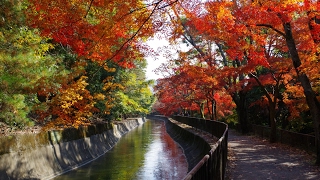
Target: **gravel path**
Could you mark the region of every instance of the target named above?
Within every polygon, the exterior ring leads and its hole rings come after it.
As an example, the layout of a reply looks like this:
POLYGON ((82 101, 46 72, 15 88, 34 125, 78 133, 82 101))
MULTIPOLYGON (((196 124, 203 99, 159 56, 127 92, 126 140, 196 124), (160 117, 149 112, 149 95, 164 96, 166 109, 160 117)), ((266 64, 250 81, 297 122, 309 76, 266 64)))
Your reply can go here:
POLYGON ((229 132, 229 145, 228 165, 226 177, 227 180, 299 180, 320 180, 320 167, 314 166, 313 163, 314 158, 310 155, 302 151, 282 144, 276 143, 271 144, 266 140, 251 136, 244 136, 231 129, 229 132))

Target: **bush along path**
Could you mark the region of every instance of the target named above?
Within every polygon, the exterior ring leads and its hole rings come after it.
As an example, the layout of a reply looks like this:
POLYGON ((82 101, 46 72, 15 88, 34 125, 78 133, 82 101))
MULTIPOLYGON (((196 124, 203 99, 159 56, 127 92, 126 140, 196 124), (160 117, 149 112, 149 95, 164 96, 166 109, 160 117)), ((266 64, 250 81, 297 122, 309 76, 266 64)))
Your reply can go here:
POLYGON ((257 179, 262 180, 308 180, 306 179, 316 180, 320 180, 320 167, 314 165, 315 157, 301 150, 281 144, 277 143, 270 144, 268 141, 252 136, 245 136, 240 134, 233 130, 229 130, 229 142, 228 147, 229 151, 228 160, 228 166, 226 176, 226 180, 253 180, 257 179))

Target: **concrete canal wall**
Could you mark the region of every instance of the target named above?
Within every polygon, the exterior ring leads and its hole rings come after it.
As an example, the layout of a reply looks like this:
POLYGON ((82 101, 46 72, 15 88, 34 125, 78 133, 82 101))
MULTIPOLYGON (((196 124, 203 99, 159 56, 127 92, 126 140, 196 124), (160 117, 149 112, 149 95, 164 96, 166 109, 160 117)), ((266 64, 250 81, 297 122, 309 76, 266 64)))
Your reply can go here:
POLYGON ((190 131, 185 128, 181 127, 175 123, 172 123, 172 121, 168 120, 166 122, 166 128, 169 135, 183 148, 185 156, 186 156, 188 164, 188 172, 196 166, 200 161, 210 150, 211 149, 210 144, 201 137, 190 131))
MULTIPOLYGON (((42 132, 37 134, 27 134, 21 135, 0 137, 0 180, 10 180, 15 179, 19 180, 42 179, 50 179, 58 175, 79 167, 92 161, 103 155, 113 147, 122 136, 139 125, 145 123, 145 119, 140 118, 123 121, 112 124, 102 124, 93 126, 83 127, 77 129, 73 128, 62 130, 58 130, 46 132, 42 132)), ((168 133, 183 149, 188 162, 188 167, 189 171, 196 165, 211 148, 209 143, 199 136, 165 118, 158 118, 166 121, 166 129, 168 133)), ((149 118, 152 119, 159 119, 157 118, 149 118)))
POLYGON ((103 124, 94 126, 84 127, 76 129, 75 128, 58 131, 43 132, 38 134, 31 134, 0 137, 0 180, 13 179, 23 180, 26 179, 49 179, 60 174, 81 166, 94 160, 103 155, 113 147, 122 135, 133 129, 139 125, 144 123, 145 119, 139 118, 112 124, 103 124))
POLYGON ((196 166, 201 159, 210 151, 211 147, 211 145, 217 141, 217 139, 212 137, 208 138, 211 140, 207 140, 202 137, 197 131, 193 130, 192 127, 185 125, 181 125, 182 123, 177 122, 173 122, 170 118, 159 116, 150 116, 147 118, 152 119, 159 120, 163 120, 165 123, 167 133, 171 136, 171 138, 181 146, 184 151, 188 164, 188 171, 189 171, 196 166))

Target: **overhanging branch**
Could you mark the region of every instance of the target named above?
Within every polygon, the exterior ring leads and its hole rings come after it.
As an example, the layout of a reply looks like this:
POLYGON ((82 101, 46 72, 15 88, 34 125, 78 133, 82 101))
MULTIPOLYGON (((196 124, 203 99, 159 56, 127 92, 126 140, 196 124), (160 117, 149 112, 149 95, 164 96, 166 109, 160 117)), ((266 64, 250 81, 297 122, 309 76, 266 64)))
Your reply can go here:
POLYGON ((271 25, 267 24, 258 24, 255 26, 260 26, 269 28, 273 30, 278 33, 284 37, 286 37, 285 33, 275 28, 271 25))

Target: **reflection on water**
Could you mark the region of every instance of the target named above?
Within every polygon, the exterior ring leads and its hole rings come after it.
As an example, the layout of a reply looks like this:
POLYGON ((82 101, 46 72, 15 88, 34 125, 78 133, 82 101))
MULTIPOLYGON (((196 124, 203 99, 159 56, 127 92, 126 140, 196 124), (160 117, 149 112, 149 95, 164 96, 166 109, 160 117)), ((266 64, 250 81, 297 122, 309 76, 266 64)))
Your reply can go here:
POLYGON ((75 170, 54 178, 56 180, 68 180, 72 179, 81 180, 81 179, 86 180, 90 179, 95 180, 120 179, 118 180, 135 179, 157 180, 160 179, 182 179, 187 173, 188 167, 187 162, 182 150, 171 138, 166 132, 164 122, 161 121, 149 120, 142 125, 134 129, 122 137, 116 145, 108 152, 103 156, 93 162, 75 170))

